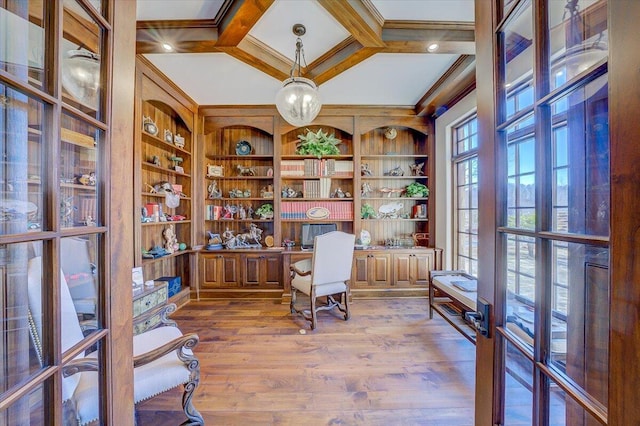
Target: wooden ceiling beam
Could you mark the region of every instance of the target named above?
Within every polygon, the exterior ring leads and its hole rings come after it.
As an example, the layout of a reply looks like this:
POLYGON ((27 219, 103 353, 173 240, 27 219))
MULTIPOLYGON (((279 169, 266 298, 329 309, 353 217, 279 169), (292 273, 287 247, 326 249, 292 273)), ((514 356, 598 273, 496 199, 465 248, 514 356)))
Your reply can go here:
POLYGON ((228 9, 224 16, 220 21, 218 27, 219 31, 218 46, 233 47, 238 46, 241 41, 247 36, 249 32, 272 4, 276 0, 235 0, 230 4, 228 9))
POLYGON ((459 99, 465 94, 469 92, 469 89, 475 87, 475 56, 471 55, 462 55, 422 97, 415 106, 416 115, 422 116, 426 115, 430 116, 437 112, 441 107, 446 107, 450 104, 459 99))
POLYGON ((162 46, 163 43, 169 43, 173 48, 173 52, 178 53, 201 53, 219 51, 215 48, 218 38, 218 30, 215 25, 213 20, 208 19, 206 20, 185 20, 163 21, 140 21, 137 23, 136 40, 136 51, 138 54, 149 53, 168 53, 162 46))
POLYGON ((318 85, 324 83, 350 68, 363 61, 381 50, 381 48, 373 47, 364 47, 356 40, 352 37, 349 37, 329 51, 317 59, 308 66, 306 76, 313 79, 318 85))
POLYGON ((279 80, 283 80, 289 77, 290 72, 292 65, 292 61, 269 46, 263 43, 259 40, 251 36, 247 36, 237 47, 227 48, 223 48, 222 51, 251 66, 279 80))
POLYGON ((384 43, 381 38, 382 34, 382 27, 377 16, 373 14, 369 6, 365 1, 359 0, 338 1, 332 0, 318 0, 318 3, 328 11, 344 28, 348 30, 355 39, 364 47, 384 47, 384 43))
POLYGON ((418 21, 386 21, 382 33, 382 38, 386 46, 384 53, 423 53, 428 52, 428 46, 433 43, 437 43, 439 47, 435 53, 450 53, 468 55, 475 54, 475 31, 473 23, 418 21))

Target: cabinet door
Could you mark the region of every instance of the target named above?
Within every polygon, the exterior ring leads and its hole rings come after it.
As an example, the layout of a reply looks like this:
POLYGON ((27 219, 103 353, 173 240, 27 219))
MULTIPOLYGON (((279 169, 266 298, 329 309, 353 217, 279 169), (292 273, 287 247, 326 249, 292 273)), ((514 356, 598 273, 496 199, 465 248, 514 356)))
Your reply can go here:
POLYGON ((260 286, 260 279, 261 255, 242 255, 243 275, 243 287, 256 287, 260 286))
POLYGON ((387 254, 371 254, 368 260, 370 274, 369 279, 369 286, 391 286, 391 256, 387 254))
POLYGON ((398 286, 408 286, 412 284, 412 279, 414 274, 412 268, 416 266, 415 263, 414 255, 410 254, 400 254, 398 253, 393 255, 394 275, 393 285, 398 286))
POLYGON ((237 257, 233 255, 225 255, 219 254, 211 256, 204 255, 203 260, 203 288, 223 288, 236 287, 238 286, 237 261, 237 257))
POLYGON ((411 276, 410 280, 412 285, 416 285, 427 286, 429 278, 429 273, 434 267, 434 257, 432 253, 427 253, 425 254, 412 254, 411 261, 411 276))
POLYGON ((354 254, 353 269, 352 275, 353 279, 352 287, 356 288, 363 288, 368 286, 369 278, 368 259, 371 255, 362 253, 354 254))
POLYGON ((277 287, 282 287, 280 280, 280 273, 281 269, 280 260, 280 256, 276 255, 267 255, 263 257, 261 264, 263 271, 262 275, 264 280, 263 284, 270 287, 276 286, 277 287))

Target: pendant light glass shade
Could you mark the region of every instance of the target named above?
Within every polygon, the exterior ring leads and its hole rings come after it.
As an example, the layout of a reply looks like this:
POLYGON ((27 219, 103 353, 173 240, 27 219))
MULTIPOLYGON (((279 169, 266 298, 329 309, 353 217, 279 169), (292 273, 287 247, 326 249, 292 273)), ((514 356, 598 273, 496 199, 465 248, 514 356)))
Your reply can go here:
POLYGON ((276 95, 275 104, 278 111, 285 121, 294 126, 299 127, 305 126, 311 123, 317 116, 320 111, 322 105, 320 95, 316 84, 310 79, 302 77, 302 61, 304 61, 306 68, 306 60, 304 57, 303 43, 300 37, 306 33, 306 28, 301 24, 295 24, 292 29, 293 33, 297 36, 296 45, 295 58, 290 73, 289 78, 283 81, 282 87, 276 95))
POLYGON ((320 96, 317 87, 313 81, 309 79, 301 77, 291 77, 284 81, 282 87, 277 93, 275 102, 277 110, 284 119, 290 124, 299 127, 310 124, 317 116, 322 106, 320 96))
POLYGON ((100 85, 100 56, 85 50, 70 50, 65 53, 62 64, 62 73, 61 77, 63 87, 70 95, 81 103, 93 108, 97 108, 100 85))

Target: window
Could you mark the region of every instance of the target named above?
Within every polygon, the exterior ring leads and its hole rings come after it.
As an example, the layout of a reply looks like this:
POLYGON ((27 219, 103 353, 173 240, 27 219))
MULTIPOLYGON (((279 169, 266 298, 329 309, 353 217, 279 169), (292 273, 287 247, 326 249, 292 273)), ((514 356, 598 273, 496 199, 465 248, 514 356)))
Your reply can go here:
POLYGON ((455 268, 463 270, 472 275, 477 275, 478 269, 477 253, 478 247, 478 162, 477 149, 478 145, 477 134, 477 117, 474 115, 453 128, 453 148, 454 192, 453 196, 455 216, 454 225, 454 235, 455 243, 454 256, 455 268))

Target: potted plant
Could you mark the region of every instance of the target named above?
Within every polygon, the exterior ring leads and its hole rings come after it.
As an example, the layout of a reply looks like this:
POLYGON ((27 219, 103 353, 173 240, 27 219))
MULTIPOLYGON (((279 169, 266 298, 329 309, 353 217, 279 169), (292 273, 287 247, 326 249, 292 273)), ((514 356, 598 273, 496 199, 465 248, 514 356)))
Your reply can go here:
POLYGON ((266 203, 262 205, 256 210, 255 209, 255 214, 260 216, 260 219, 272 219, 274 215, 273 205, 269 203, 266 203))
POLYGON ((373 219, 377 218, 377 216, 376 212, 370 204, 366 203, 361 206, 361 218, 364 219, 373 219))
POLYGON ((297 146, 296 154, 314 156, 320 158, 323 156, 332 155, 339 155, 340 153, 337 145, 341 143, 340 139, 336 138, 334 134, 329 134, 320 129, 315 133, 308 129, 306 129, 306 135, 297 135, 300 141, 297 146))
POLYGON ((414 198, 419 197, 429 197, 429 190, 427 186, 421 183, 417 182, 413 182, 405 187, 405 196, 414 198))

